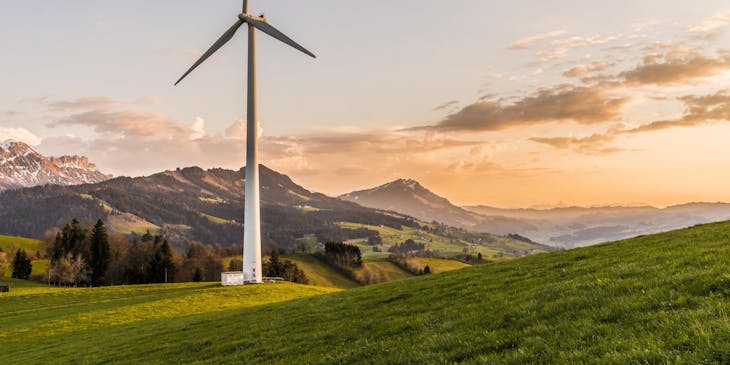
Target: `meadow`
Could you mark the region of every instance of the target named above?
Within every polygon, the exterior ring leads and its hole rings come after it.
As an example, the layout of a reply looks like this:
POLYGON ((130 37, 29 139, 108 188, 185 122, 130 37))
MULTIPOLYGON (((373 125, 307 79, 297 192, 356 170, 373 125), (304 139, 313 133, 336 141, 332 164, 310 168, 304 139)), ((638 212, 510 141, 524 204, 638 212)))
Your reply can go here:
POLYGON ((35 239, 26 238, 20 237, 8 236, 0 235, 0 248, 4 251, 9 254, 14 254, 15 249, 19 248, 26 250, 28 254, 33 255, 38 248, 40 241, 35 239))
POLYGON ((361 249, 364 259, 380 259, 389 256, 387 250, 392 246, 402 243, 408 239, 412 239, 417 242, 425 242, 427 250, 438 251, 444 256, 448 257, 463 254, 465 249, 473 255, 480 253, 486 258, 498 257, 515 257, 508 251, 513 250, 523 251, 532 249, 532 245, 498 236, 493 236, 495 242, 473 245, 461 239, 452 239, 413 227, 403 227, 399 229, 383 226, 376 226, 347 222, 340 222, 339 227, 352 229, 365 228, 379 232, 382 240, 382 246, 383 252, 373 252, 372 246, 368 244, 366 238, 351 240, 346 243, 356 245, 361 249))
POLYGON ((342 291, 311 286, 284 284, 223 288, 215 284, 183 284, 84 289, 25 288, 0 297, 0 344, 0 363, 104 363, 108 364, 165 363, 234 364, 248 363, 317 364, 371 363, 480 363, 484 364, 565 363, 730 363, 730 223, 719 223, 584 248, 543 254, 342 291))

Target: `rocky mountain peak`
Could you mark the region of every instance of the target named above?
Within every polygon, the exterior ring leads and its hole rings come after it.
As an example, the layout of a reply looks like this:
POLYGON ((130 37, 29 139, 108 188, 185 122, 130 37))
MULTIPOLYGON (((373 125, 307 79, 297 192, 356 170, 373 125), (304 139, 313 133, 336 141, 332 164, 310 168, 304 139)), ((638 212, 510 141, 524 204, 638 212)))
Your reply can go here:
POLYGON ((75 185, 89 183, 95 183, 107 180, 111 177, 99 171, 94 164, 90 163, 86 157, 78 156, 46 157, 37 152, 30 146, 22 142, 11 140, 5 140, 0 145, 0 191, 4 190, 48 184, 61 185, 75 185))

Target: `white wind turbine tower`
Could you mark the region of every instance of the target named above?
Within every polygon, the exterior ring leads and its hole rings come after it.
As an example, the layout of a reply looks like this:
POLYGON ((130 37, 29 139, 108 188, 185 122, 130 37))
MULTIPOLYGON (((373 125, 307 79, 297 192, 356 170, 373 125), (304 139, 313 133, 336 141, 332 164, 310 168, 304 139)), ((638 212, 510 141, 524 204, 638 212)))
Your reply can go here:
POLYGON ((256 78, 255 37, 257 29, 270 36, 314 58, 316 56, 269 24, 264 16, 255 16, 248 14, 248 0, 243 0, 242 13, 238 15, 238 21, 226 31, 183 75, 175 84, 176 85, 214 53, 233 38, 236 32, 245 22, 248 26, 248 65, 246 153, 244 231, 243 260, 243 268, 244 282, 255 283, 262 283, 262 275, 260 216, 260 198, 258 153, 258 122, 256 114, 256 78))

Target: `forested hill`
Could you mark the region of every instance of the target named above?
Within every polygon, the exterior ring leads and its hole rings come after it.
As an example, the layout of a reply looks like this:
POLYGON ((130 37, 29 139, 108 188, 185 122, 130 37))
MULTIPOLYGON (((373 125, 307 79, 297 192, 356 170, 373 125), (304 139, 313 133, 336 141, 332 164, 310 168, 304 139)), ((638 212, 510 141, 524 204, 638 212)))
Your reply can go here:
MULTIPOLYGON (((73 186, 46 186, 8 191, 0 193, 0 233, 28 237, 39 237, 49 228, 61 226, 75 217, 86 224, 100 218, 108 222, 111 230, 122 233, 143 232, 147 229, 159 230, 173 241, 194 240, 205 243, 226 245, 240 244, 243 234, 244 172, 221 169, 204 170, 195 166, 138 178, 120 177, 96 184, 73 186)), ((372 226, 398 227, 417 227, 420 223, 411 218, 383 212, 309 191, 293 182, 289 177, 261 165, 260 178, 262 189, 262 232, 265 245, 283 248, 294 247, 297 239, 309 235, 323 241, 366 237, 368 233, 364 228, 360 230, 341 228, 338 222, 349 222, 372 226)))

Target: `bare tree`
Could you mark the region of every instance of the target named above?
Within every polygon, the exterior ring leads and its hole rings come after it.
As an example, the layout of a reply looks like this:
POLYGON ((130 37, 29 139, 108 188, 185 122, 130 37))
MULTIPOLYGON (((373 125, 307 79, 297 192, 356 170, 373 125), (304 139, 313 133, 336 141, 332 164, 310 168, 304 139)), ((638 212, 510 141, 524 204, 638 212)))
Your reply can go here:
POLYGON ((2 251, 0 251, 0 275, 4 275, 8 267, 9 263, 6 253, 2 251))
POLYGON ((63 284, 77 286, 81 283, 88 281, 88 274, 85 262, 83 258, 79 256, 74 258, 69 254, 66 255, 55 261, 51 269, 51 279, 56 282, 63 284))

